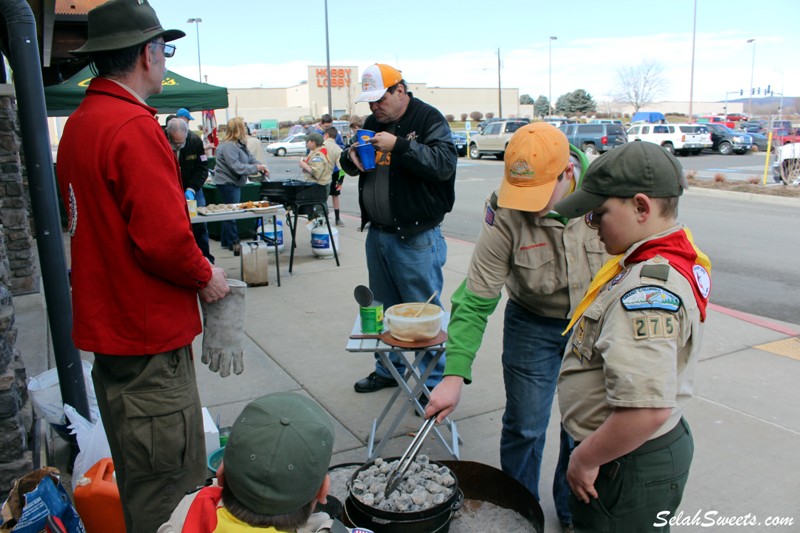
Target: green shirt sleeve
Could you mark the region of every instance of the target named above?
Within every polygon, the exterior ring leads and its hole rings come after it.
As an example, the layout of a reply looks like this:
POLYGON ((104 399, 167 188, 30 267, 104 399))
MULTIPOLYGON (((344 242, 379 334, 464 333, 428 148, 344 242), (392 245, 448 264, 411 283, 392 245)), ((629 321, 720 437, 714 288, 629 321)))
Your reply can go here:
POLYGON ((466 384, 472 383, 471 370, 472 363, 481 344, 489 316, 494 312, 502 295, 491 298, 480 297, 468 289, 464 279, 451 298, 451 314, 448 326, 448 336, 446 356, 446 363, 444 375, 457 375, 463 377, 466 384))

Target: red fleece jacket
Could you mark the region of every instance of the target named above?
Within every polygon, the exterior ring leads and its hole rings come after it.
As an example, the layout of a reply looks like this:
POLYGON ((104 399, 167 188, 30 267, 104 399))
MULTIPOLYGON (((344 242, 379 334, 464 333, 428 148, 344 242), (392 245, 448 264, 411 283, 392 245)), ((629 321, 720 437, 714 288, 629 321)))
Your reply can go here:
POLYGON ((85 99, 67 121, 58 151, 57 176, 70 223, 72 264, 73 336, 76 347, 88 351, 116 355, 156 354, 188 345, 201 330, 196 291, 205 286, 211 276, 211 268, 196 245, 192 232, 175 157, 155 117, 156 110, 144 104, 116 82, 97 77, 90 82, 85 99))

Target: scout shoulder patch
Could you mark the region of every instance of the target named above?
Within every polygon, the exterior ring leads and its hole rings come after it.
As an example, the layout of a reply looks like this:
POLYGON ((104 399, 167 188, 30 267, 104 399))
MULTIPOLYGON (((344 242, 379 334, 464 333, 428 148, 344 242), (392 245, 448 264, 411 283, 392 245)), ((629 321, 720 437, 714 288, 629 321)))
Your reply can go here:
POLYGON ((495 218, 495 212, 490 204, 486 204, 485 215, 485 221, 487 225, 492 226, 493 226, 495 218))
POLYGON ((709 295, 711 288, 711 280, 708 272, 705 268, 700 265, 693 265, 693 272, 694 276, 698 289, 702 296, 707 299, 709 295))
POLYGON ((656 286, 643 286, 630 290, 621 297, 621 303, 626 310, 661 309, 674 312, 680 309, 681 303, 680 297, 662 287, 656 286))

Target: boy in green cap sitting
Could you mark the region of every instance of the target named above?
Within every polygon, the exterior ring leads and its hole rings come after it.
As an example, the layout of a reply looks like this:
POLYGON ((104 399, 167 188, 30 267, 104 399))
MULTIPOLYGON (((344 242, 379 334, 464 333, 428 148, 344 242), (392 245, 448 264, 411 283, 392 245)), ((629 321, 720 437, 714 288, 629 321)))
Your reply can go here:
POLYGON ((710 261, 693 243, 691 232, 676 221, 678 201, 686 185, 680 163, 659 145, 634 141, 601 156, 590 165, 578 191, 556 204, 555 209, 566 217, 585 216, 586 223, 596 228, 611 258, 596 275, 566 330, 573 329, 559 375, 558 394, 563 426, 575 441, 566 476, 572 491, 570 506, 575 532, 622 531, 663 531, 656 524, 673 514, 680 503, 693 457, 693 438, 682 413, 693 390, 693 381, 710 289, 710 261))
POLYGON ((216 483, 186 496, 172 514, 169 521, 161 526, 156 533, 243 533, 256 530, 265 532, 344 533, 350 531, 340 521, 331 519, 326 513, 313 513, 317 502, 325 505, 330 485, 330 478, 327 472, 332 454, 334 435, 333 425, 327 413, 313 400, 295 393, 286 392, 267 395, 248 404, 234 423, 217 475, 216 483))

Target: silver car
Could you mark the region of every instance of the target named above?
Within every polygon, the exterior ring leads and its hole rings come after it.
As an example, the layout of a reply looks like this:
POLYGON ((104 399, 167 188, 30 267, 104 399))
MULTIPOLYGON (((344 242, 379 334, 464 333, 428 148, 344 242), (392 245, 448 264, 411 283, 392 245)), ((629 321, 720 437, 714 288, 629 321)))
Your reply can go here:
POLYGON ((296 135, 291 135, 277 142, 271 143, 266 146, 266 152, 277 156, 294 155, 304 155, 307 153, 306 142, 306 134, 294 134, 296 135))

